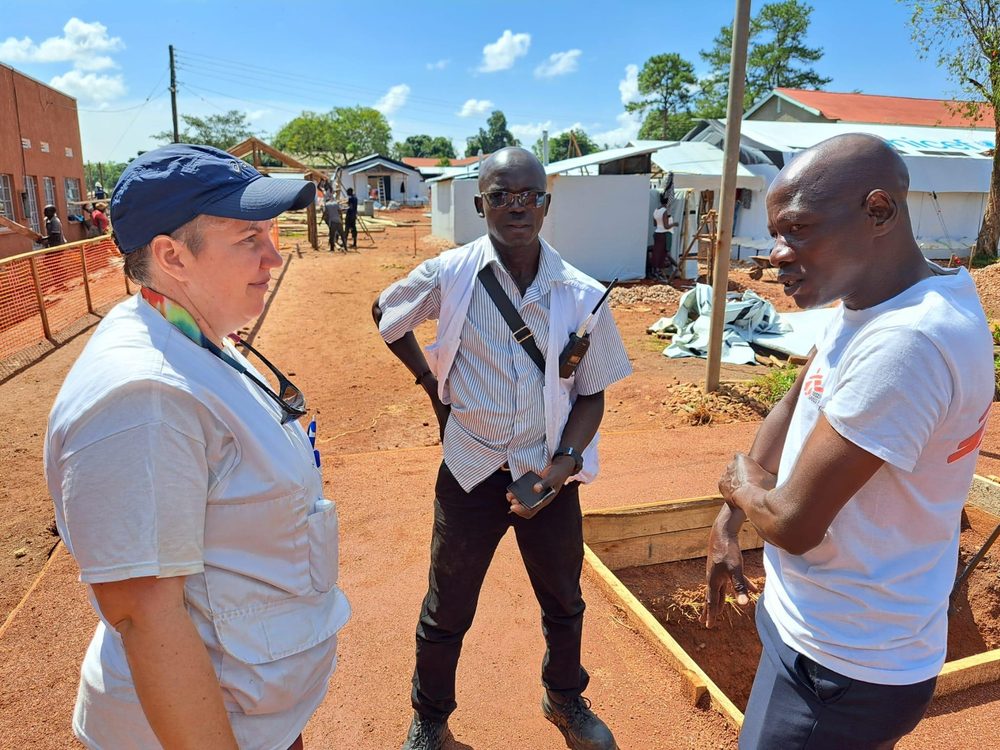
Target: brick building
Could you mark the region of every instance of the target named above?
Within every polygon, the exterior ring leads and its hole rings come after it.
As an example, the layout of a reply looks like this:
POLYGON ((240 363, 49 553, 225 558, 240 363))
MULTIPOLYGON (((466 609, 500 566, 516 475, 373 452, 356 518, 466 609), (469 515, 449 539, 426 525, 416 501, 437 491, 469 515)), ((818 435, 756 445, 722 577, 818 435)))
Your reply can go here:
MULTIPOLYGON (((50 203, 56 206, 66 241, 82 239, 86 236, 80 223, 69 221, 69 215, 81 214, 80 206, 72 202, 84 199, 84 171, 76 100, 4 64, 0 64, 0 215, 44 234, 43 206, 50 203)), ((33 240, 0 226, 0 258, 32 250, 33 240)))

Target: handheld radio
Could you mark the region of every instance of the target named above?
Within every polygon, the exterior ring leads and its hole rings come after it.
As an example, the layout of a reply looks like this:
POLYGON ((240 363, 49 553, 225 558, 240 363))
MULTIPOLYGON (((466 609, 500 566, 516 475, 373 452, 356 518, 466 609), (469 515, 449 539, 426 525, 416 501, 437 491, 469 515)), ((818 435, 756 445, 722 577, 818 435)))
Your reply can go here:
POLYGON ((609 285, 596 305, 580 327, 578 332, 571 332, 566 346, 559 357, 559 378, 567 378, 572 376, 590 345, 589 333, 585 332, 588 325, 606 299, 618 280, 617 276, 609 285))

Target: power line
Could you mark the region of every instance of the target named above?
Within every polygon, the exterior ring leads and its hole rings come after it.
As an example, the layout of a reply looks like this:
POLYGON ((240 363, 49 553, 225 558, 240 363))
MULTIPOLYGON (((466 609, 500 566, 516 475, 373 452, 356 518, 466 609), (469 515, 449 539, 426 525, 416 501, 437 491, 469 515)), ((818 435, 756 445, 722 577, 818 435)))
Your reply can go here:
MULTIPOLYGON (((255 87, 261 87, 261 80, 281 86, 277 93, 286 93, 290 91, 314 93, 318 89, 345 96, 372 98, 378 98, 386 94, 384 90, 345 84, 328 83, 324 81, 305 82, 302 73, 291 73, 243 62, 180 50, 181 55, 178 59, 178 67, 184 67, 200 75, 205 75, 224 82, 249 85, 248 75, 253 77, 255 87)), ((455 117, 458 106, 455 102, 410 94, 407 98, 407 108, 420 109, 437 114, 444 110, 455 117)), ((530 113, 506 109, 504 113, 520 118, 532 119, 538 116, 536 112, 530 113)), ((553 113, 558 117, 575 119, 579 114, 553 113)), ((439 123, 452 127, 455 123, 439 123)))

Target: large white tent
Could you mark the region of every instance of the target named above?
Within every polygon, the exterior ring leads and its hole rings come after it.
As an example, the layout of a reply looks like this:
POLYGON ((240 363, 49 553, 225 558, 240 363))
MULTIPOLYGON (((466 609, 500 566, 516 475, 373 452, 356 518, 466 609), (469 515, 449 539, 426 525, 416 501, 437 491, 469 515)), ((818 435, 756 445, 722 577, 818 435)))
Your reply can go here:
MULTIPOLYGON (((900 153, 910 172, 910 189, 907 202, 915 236, 925 255, 931 258, 947 258, 952 254, 967 256, 976 239, 984 212, 992 165, 989 151, 995 147, 993 130, 851 123, 811 123, 744 120, 741 125, 741 144, 749 152, 765 155, 779 169, 797 153, 836 135, 861 132, 882 137, 900 153)), ((750 206, 738 214, 734 231, 733 257, 745 257, 770 246, 763 200, 753 200, 750 206)), ((725 125, 720 121, 704 121, 685 138, 720 146, 725 125)), ((747 169, 760 170, 760 165, 748 164, 747 169)), ((774 174, 764 174, 769 185, 774 174)))

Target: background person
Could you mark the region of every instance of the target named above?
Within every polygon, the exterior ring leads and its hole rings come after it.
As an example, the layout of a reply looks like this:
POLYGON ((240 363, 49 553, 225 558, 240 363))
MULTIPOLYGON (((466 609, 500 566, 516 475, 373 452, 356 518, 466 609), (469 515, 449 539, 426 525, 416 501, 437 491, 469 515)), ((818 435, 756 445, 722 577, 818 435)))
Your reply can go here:
POLYGON ((718 615, 730 577, 742 604, 749 590, 735 533, 747 517, 764 539, 765 590, 756 607, 757 628, 763 647, 740 738, 741 749, 888 749, 917 725, 929 704, 946 654, 948 598, 956 575, 960 522, 994 391, 992 339, 973 281, 964 269, 945 270, 925 260, 914 239, 906 202, 909 179, 903 160, 887 143, 873 136, 856 134, 835 137, 803 152, 781 171, 767 194, 768 225, 775 242, 769 260, 798 306, 809 309, 841 300, 835 316, 791 390, 762 423, 749 454, 737 454, 719 484, 726 502, 710 534, 705 622, 710 627, 718 615))
POLYGON ((429 586, 420 614, 411 700, 415 712, 403 750, 440 750, 449 734, 446 721, 455 708, 455 676, 463 638, 473 621, 480 589, 498 543, 511 526, 540 607, 547 650, 542 663, 543 713, 562 732, 568 746, 577 750, 615 750, 615 738, 582 696, 590 679, 580 660, 584 605, 580 588, 583 547, 579 484, 597 476, 596 434, 604 412, 604 388, 630 374, 631 367, 611 315, 605 306, 589 323, 591 345, 572 377, 559 378, 559 358, 571 331, 577 330, 605 292, 602 286, 564 261, 539 235, 549 204, 544 168, 534 155, 521 148, 503 148, 483 162, 475 208, 486 218, 488 235, 427 261, 381 294, 372 307, 381 335, 429 396, 443 436, 444 457, 436 481, 429 586), (538 363, 518 342, 480 279, 480 272, 492 274, 525 323, 545 362, 538 363), (554 490, 554 496, 529 511, 506 488, 531 469, 543 477, 535 491, 554 490), (427 319, 438 319, 438 336, 430 365, 411 331, 427 319))
POLYGON ((353 188, 348 188, 346 192, 348 196, 347 203, 347 208, 345 216, 345 240, 346 238, 346 233, 350 233, 352 237, 352 248, 356 250, 358 232, 357 228, 358 206, 358 201, 353 188))
POLYGON ((670 255, 672 235, 670 231, 673 227, 677 226, 669 212, 670 198, 667 192, 663 191, 660 195, 660 206, 654 210, 652 217, 654 227, 653 246, 651 257, 651 278, 662 278, 666 267, 673 264, 673 260, 670 255))
POLYGON ((261 357, 257 367, 237 350, 228 335, 261 313, 272 272, 283 261, 269 238, 270 220, 282 212, 308 206, 316 190, 311 183, 266 179, 244 161, 212 147, 177 144, 146 152, 126 167, 111 201, 116 243, 124 256, 125 273, 142 288, 104 317, 70 372, 53 405, 46 438, 45 468, 60 535, 77 563, 100 621, 83 662, 73 728, 86 747, 104 750, 147 750, 158 747, 269 750, 301 748, 300 732, 325 695, 334 664, 338 631, 350 617, 347 601, 337 587, 337 519, 334 504, 322 497, 322 478, 310 442, 296 419, 306 412, 301 392, 261 357))
POLYGON ((43 207, 45 236, 42 241, 45 247, 53 247, 64 244, 64 239, 61 221, 57 215, 55 206, 50 204, 43 207))
POLYGON ((107 233, 109 229, 109 221, 106 215, 106 205, 101 202, 96 202, 91 215, 91 220, 92 224, 97 231, 97 235, 102 235, 107 233))
POLYGON ((341 210, 339 205, 332 195, 328 195, 324 204, 322 218, 327 225, 329 230, 329 237, 330 251, 335 253, 338 237, 342 246, 343 252, 347 253, 347 237, 342 223, 341 210))

